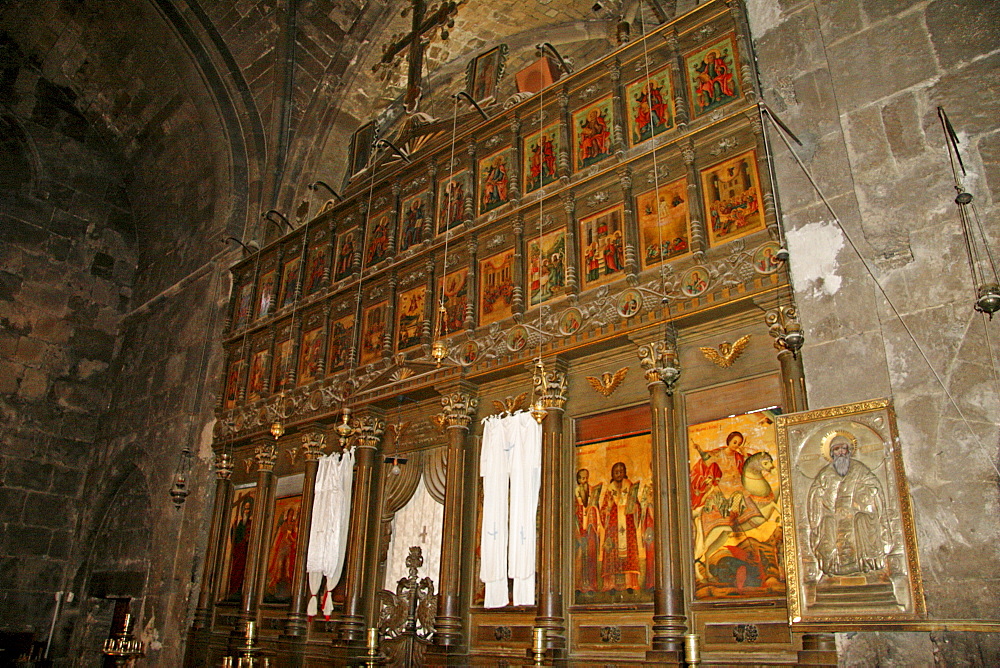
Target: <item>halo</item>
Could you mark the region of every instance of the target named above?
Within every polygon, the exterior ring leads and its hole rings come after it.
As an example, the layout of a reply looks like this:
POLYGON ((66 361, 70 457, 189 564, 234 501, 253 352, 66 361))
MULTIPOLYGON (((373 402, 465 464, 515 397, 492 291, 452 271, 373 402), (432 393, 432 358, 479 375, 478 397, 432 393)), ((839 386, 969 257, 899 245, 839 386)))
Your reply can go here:
POLYGON ((827 462, 831 461, 830 450, 830 443, 838 436, 845 438, 851 445, 851 450, 850 454, 853 455, 858 451, 858 443, 857 439, 853 433, 849 431, 841 429, 837 429, 829 432, 823 437, 820 448, 820 453, 827 462))

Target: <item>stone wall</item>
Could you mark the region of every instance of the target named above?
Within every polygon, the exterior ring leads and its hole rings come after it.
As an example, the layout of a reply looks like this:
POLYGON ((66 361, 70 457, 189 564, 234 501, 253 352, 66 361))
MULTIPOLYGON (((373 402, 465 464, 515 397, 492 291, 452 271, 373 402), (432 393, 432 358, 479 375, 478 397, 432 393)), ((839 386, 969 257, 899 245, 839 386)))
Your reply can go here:
POLYGON ((67 569, 84 481, 103 413, 111 396, 109 367, 115 357, 117 329, 129 302, 135 262, 135 232, 119 156, 75 108, 75 94, 40 75, 6 34, 0 36, 0 135, 0 303, 0 477, 0 528, 0 629, 34 632, 45 638, 56 591, 69 589, 67 569))
MULTIPOLYGON (((998 326, 972 310, 974 300, 942 130, 935 108, 943 105, 960 136, 962 155, 971 172, 965 186, 973 193, 994 247, 998 240, 995 219, 1000 209, 1000 166, 998 162, 1000 102, 994 93, 1000 80, 1000 4, 974 0, 935 0, 928 2, 861 0, 760 2, 748 2, 766 99, 804 144, 794 147, 840 221, 841 230, 800 167, 773 132, 778 183, 798 304, 808 338, 804 351, 810 406, 816 408, 883 396, 894 398, 912 499, 929 616, 934 619, 997 619, 1000 613, 998 472, 998 390, 995 370, 998 326)), ((996 635, 860 634, 840 637, 841 659, 851 665, 904 665, 1000 661, 1000 639, 996 635)))

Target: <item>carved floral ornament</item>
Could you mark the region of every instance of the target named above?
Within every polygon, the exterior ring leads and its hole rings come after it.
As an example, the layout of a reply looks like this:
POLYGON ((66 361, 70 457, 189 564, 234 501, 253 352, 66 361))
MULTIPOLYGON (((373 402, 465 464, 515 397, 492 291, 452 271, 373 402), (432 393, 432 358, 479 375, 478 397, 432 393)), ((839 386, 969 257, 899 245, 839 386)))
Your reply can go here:
POLYGON ((479 403, 479 399, 469 394, 461 392, 453 392, 441 397, 443 411, 437 417, 435 423, 451 428, 463 428, 467 429, 479 403))
POLYGON ((668 393, 672 392, 681 374, 675 343, 666 341, 658 340, 647 344, 639 345, 638 352, 641 367, 645 370, 645 376, 648 383, 663 382, 667 387, 668 393))
POLYGON ((563 408, 567 399, 566 392, 568 383, 565 372, 549 369, 543 369, 540 373, 536 373, 533 379, 535 391, 540 397, 545 408, 563 408))

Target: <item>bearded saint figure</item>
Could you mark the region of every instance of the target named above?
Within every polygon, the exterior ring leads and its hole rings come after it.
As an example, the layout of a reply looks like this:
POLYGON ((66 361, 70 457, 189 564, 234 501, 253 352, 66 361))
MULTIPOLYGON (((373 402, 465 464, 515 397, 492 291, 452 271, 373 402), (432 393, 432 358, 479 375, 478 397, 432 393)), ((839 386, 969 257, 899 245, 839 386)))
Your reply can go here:
POLYGON ((885 569, 887 555, 892 547, 884 494, 880 483, 869 467, 852 456, 858 447, 855 437, 847 431, 837 431, 827 437, 830 461, 817 474, 809 490, 807 503, 809 526, 809 545, 820 571, 829 576, 856 575, 885 569))

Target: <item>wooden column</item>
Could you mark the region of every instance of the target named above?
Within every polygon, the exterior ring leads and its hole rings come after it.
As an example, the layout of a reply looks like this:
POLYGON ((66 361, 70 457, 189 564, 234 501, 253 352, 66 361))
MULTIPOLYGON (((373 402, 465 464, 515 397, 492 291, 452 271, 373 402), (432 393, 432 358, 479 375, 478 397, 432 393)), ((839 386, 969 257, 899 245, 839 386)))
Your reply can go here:
POLYGON ((364 586, 370 578, 365 571, 369 553, 377 547, 378 537, 374 527, 378 517, 377 509, 373 506, 380 467, 381 441, 386 422, 373 412, 358 417, 355 421, 353 434, 356 439, 355 464, 346 564, 346 589, 344 610, 338 621, 337 634, 341 642, 351 645, 364 645, 366 629, 366 612, 364 604, 364 586))
POLYGON ((460 604, 461 586, 460 579, 464 486, 465 482, 464 469, 466 442, 471 421, 478 405, 478 398, 474 396, 472 386, 463 383, 457 388, 441 398, 443 409, 441 414, 447 437, 447 471, 443 521, 443 533, 439 585, 438 612, 434 622, 435 627, 434 644, 443 651, 460 647, 463 641, 463 617, 460 604))
POLYGON ((617 173, 623 197, 623 233, 625 264, 626 275, 629 285, 636 285, 638 281, 638 275, 640 268, 636 250, 639 246, 638 225, 633 194, 633 176, 631 168, 626 166, 618 169, 617 173))
POLYGON ((793 306, 778 306, 765 312, 765 322, 769 327, 769 333, 775 339, 774 346, 779 351, 777 355, 780 364, 784 406, 785 413, 808 410, 804 373, 800 350, 804 341, 801 326, 797 319, 797 309, 793 306))
POLYGON ((194 617, 193 630, 198 631, 210 628, 213 608, 217 598, 218 578, 221 568, 222 542, 232 494, 231 474, 233 469, 232 457, 225 453, 219 453, 215 460, 216 484, 214 505, 198 604, 194 617))
POLYGON ((693 141, 689 137, 682 145, 682 156, 687 174, 688 203, 691 222, 691 238, 690 245, 696 262, 701 262, 708 247, 707 222, 702 204, 702 200, 698 169, 695 163, 696 158, 693 141))
POLYGON ((652 414, 652 429, 654 497, 655 501, 654 528, 657 544, 654 566, 655 584, 654 597, 653 636, 650 649, 646 654, 647 660, 663 664, 682 665, 684 660, 684 636, 686 628, 685 604, 680 546, 683 540, 680 529, 681 489, 678 483, 678 444, 675 439, 676 427, 676 414, 673 392, 680 374, 675 344, 661 340, 655 340, 639 346, 638 352, 647 383, 652 414))
POLYGON ((565 654, 566 646, 562 577, 563 571, 563 556, 562 545, 564 506, 562 485, 565 475, 563 463, 565 448, 563 441, 563 417, 566 400, 567 364, 559 359, 549 364, 543 375, 536 371, 534 385, 547 412, 542 424, 543 431, 541 484, 539 497, 540 515, 537 572, 538 601, 535 626, 546 629, 546 656, 552 658, 559 658, 565 654))
POLYGON ((285 636, 302 637, 307 635, 308 627, 306 608, 309 595, 307 586, 306 565, 314 505, 314 497, 319 458, 323 455, 322 449, 326 446, 326 437, 318 425, 312 432, 303 435, 301 449, 304 456, 304 475, 298 529, 298 538, 296 546, 297 562, 291 589, 292 599, 285 623, 285 636))
POLYGON ((241 607, 232 638, 245 641, 244 648, 253 649, 253 643, 247 633, 247 622, 257 622, 264 581, 266 575, 267 543, 266 539, 270 532, 274 506, 274 481, 273 468, 277 459, 276 442, 264 442, 256 447, 254 456, 258 469, 256 485, 256 497, 248 549, 248 559, 242 589, 241 607))

